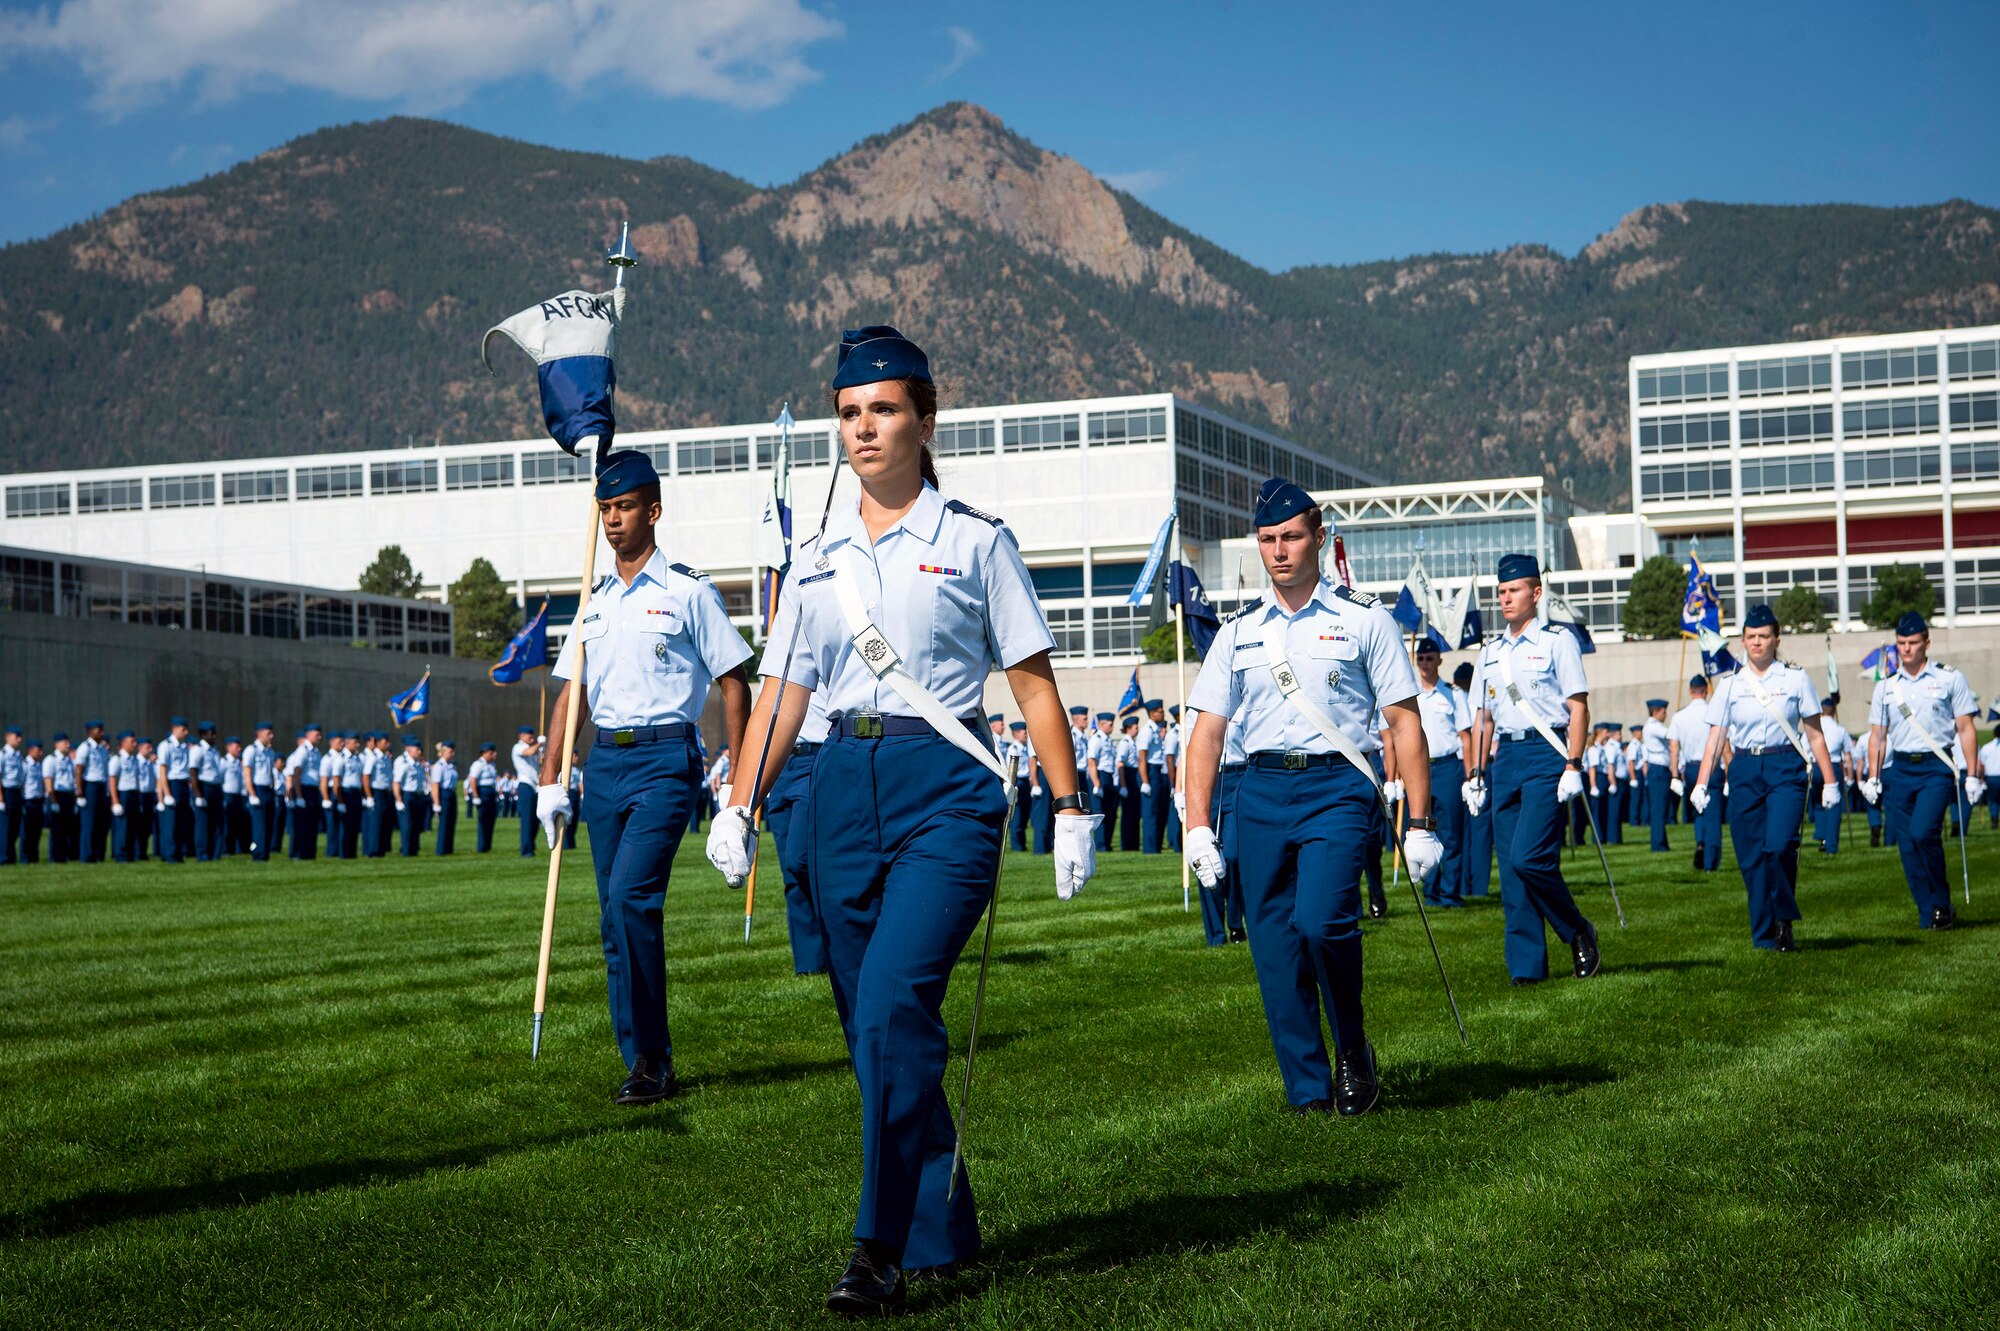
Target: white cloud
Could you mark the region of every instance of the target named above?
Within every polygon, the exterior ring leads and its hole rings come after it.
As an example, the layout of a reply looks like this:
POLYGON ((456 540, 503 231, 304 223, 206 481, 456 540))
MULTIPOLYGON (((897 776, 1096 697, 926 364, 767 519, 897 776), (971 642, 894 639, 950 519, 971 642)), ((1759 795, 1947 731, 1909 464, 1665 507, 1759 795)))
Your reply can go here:
POLYGON ((1105 174, 1100 178, 1111 187, 1136 196, 1143 196, 1162 188, 1173 180, 1171 173, 1163 169, 1147 168, 1126 172, 1105 174))
POLYGON ((931 75, 928 81, 934 84, 942 81, 954 74, 968 61, 983 51, 983 44, 969 31, 961 27, 952 26, 945 29, 952 42, 953 54, 947 64, 931 75))
POLYGON ((802 58, 806 47, 843 35, 841 24, 792 0, 62 0, 57 9, 0 16, 0 59, 27 52, 66 56, 80 66, 99 109, 120 114, 160 99, 191 82, 203 101, 226 101, 261 87, 297 87, 357 98, 425 106, 446 106, 482 86, 539 74, 573 90, 615 79, 667 96, 693 97, 746 108, 774 105, 820 75, 802 58))
POLYGON ((0 119, 0 150, 12 152, 30 151, 36 146, 33 141, 39 135, 59 123, 60 117, 36 119, 15 113, 0 119))

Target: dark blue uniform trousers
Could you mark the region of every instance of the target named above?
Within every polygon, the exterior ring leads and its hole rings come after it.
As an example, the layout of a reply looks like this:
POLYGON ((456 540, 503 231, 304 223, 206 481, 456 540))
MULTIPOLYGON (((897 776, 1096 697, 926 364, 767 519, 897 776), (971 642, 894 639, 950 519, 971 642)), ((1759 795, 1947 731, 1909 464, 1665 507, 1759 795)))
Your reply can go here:
POLYGON ((1168 825, 1173 812, 1172 789, 1167 779, 1165 765, 1161 763, 1148 763, 1145 769, 1146 781, 1150 786, 1150 793, 1141 795, 1144 801, 1143 820, 1143 854, 1160 854, 1168 825))
POLYGON ((1032 784, 1024 767, 1016 781, 1016 795, 1009 829, 1011 845, 1015 851, 1024 853, 1028 852, 1028 827, 1032 802, 1031 790, 1032 784))
POLYGON ((413 857, 421 853, 421 839, 426 825, 429 801, 428 795, 404 791, 402 806, 396 810, 398 826, 400 856, 413 857))
POLYGON ((1511 978, 1547 979, 1548 970, 1546 926, 1552 926, 1566 945, 1587 923, 1562 878, 1561 861, 1564 808, 1555 795, 1565 758, 1536 734, 1517 741, 1502 741, 1492 765, 1490 794, 1505 924, 1505 959, 1511 978))
POLYGON ((1006 817, 1005 793, 991 772, 938 736, 922 734, 867 740, 840 738, 837 734, 820 751, 806 805, 811 884, 824 924, 833 994, 861 1094, 863 1178, 854 1236, 883 1243, 913 1269, 972 1258, 980 1243, 972 1189, 962 1171, 953 1199, 947 1201, 955 1136, 952 1113, 942 1082, 948 1056, 948 1035, 940 1012, 953 967, 993 893, 1006 817))
POLYGON ((490 853, 498 812, 498 799, 496 786, 481 783, 477 790, 477 833, 476 848, 478 853, 490 853))
POLYGON ((291 839, 290 858, 300 860, 312 860, 317 858, 321 816, 319 787, 301 783, 299 803, 291 809, 291 839))
POLYGON ((1206 944, 1212 947, 1228 944, 1230 928, 1244 928, 1244 900, 1242 880, 1238 864, 1237 822, 1235 814, 1235 801, 1243 779, 1244 764, 1234 763, 1220 765, 1211 801, 1210 825, 1225 861, 1224 878, 1215 888, 1199 887, 1202 920, 1206 944))
POLYGON ((538 830, 537 811, 538 789, 535 784, 525 781, 517 781, 516 801, 520 824, 519 833, 519 854, 524 857, 534 857, 538 830))
POLYGON ((1323 1003, 1337 1049, 1358 1050, 1363 1039, 1361 899, 1359 883, 1373 850, 1365 838, 1371 814, 1381 805, 1369 780, 1345 760, 1296 770, 1259 767, 1254 758, 1246 767, 1235 801, 1237 860, 1242 879, 1247 933, 1270 1035, 1289 1103, 1296 1106, 1333 1097, 1332 1071, 1320 1022, 1323 1003))
POLYGON ((455 853, 455 834, 458 817, 458 792, 455 787, 449 790, 440 790, 441 803, 432 811, 435 815, 434 853, 439 856, 448 856, 455 853))
MULTIPOLYGON (((1838 854, 1841 820, 1847 797, 1844 783, 1839 786, 1842 801, 1831 809, 1821 807, 1818 798, 1822 785, 1815 772, 1810 783, 1808 796, 1813 810, 1814 836, 1828 854, 1838 854)), ((1835 769, 1838 778, 1840 769, 1837 763, 1835 769)))
POLYGON ((598 892, 602 943, 606 962, 608 1008, 621 1055, 629 1069, 641 1054, 656 1058, 672 1054, 667 1011, 663 924, 664 900, 673 860, 688 827, 703 775, 699 753, 691 737, 621 747, 604 741, 593 746, 585 767, 582 809, 591 831, 591 851, 598 892))
MULTIPOLYGON (((1711 776, 1710 793, 1712 797, 1706 810, 1693 816, 1700 868, 1710 870, 1718 869, 1720 861, 1722 817, 1721 789, 1727 775, 1719 768, 1711 776)), ((1686 791, 1691 793, 1695 787, 1700 768, 1699 760, 1693 763, 1684 764, 1682 777, 1686 791)))
POLYGON ((1670 793, 1668 764, 1647 764, 1644 788, 1650 834, 1650 849, 1656 853, 1670 850, 1667 834, 1667 816, 1670 793))
POLYGON ((1929 926, 1934 910, 1951 908, 1951 892, 1943 846, 1942 824, 1947 808, 1953 805, 1959 792, 1955 773, 1927 752, 1898 751, 1883 770, 1881 803, 1886 824, 1893 830, 1909 888, 1917 909, 1920 928, 1929 926))
POLYGON ((797 744, 766 798, 764 810, 778 856, 784 890, 787 930, 796 974, 822 973, 827 969, 825 939, 811 891, 809 870, 810 854, 800 830, 805 820, 797 817, 810 789, 819 744, 808 742, 797 744))
POLYGON ((1423 887, 1427 904, 1448 907, 1462 904, 1463 860, 1466 850, 1468 814, 1463 798, 1464 764, 1461 755, 1454 753, 1432 759, 1430 766, 1431 811, 1437 822, 1436 834, 1442 846, 1442 855, 1429 883, 1423 887))
POLYGON ((1033 806, 1032 819, 1035 835, 1034 853, 1045 855, 1052 854, 1053 819, 1052 794, 1045 780, 1038 795, 1032 796, 1033 806))
POLYGON ((82 859, 88 863, 99 863, 105 860, 111 820, 108 781, 82 781, 80 787, 82 793, 78 803, 82 859))
POLYGON ((1489 773, 1488 800, 1476 816, 1468 808, 1465 819, 1466 832, 1465 849, 1461 857, 1461 898, 1489 897, 1494 858, 1494 826, 1490 777, 1489 773))
POLYGON ((263 862, 269 859, 272 825, 281 814, 282 807, 278 797, 274 796, 272 787, 259 785, 251 788, 259 803, 249 808, 251 828, 251 854, 253 861, 263 862))
POLYGON ((341 812, 340 825, 340 857, 349 860, 359 857, 362 849, 361 841, 366 811, 361 788, 341 786, 336 802, 341 812))
POLYGON ((168 790, 175 803, 171 809, 163 809, 161 844, 162 859, 168 863, 180 863, 194 852, 194 810, 192 796, 193 782, 185 779, 168 779, 168 790))
POLYGON ((1737 749, 1730 771, 1732 794, 1738 808, 1728 827, 1747 894, 1751 938, 1756 948, 1776 948, 1780 923, 1801 919, 1796 900, 1798 854, 1808 783, 1806 769, 1788 743, 1764 754, 1737 749))

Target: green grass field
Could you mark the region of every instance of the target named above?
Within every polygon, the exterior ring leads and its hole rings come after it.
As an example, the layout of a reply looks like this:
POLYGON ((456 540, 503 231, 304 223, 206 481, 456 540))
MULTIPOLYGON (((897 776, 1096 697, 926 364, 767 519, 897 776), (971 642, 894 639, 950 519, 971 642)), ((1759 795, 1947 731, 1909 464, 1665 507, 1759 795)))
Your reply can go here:
MULTIPOLYGON (((1613 848, 1631 928, 1619 932, 1592 861, 1575 857, 1570 878, 1603 932, 1602 978, 1507 988, 1497 901, 1432 917, 1473 1041, 1459 1048, 1406 891, 1367 943, 1370 1030, 1383 1060, 1384 1109, 1363 1121, 1293 1120, 1284 1109, 1245 947, 1207 950, 1180 902, 1176 861, 1114 854, 1084 897, 1058 904, 1045 858, 1008 862, 969 1146, 988 1250, 981 1267, 915 1300, 914 1324, 1021 1326, 1994 1326, 2000 1314, 1999 834, 1972 841, 1976 899, 1955 932, 1919 933, 1893 850, 1806 857, 1799 954, 1753 952, 1732 860, 1713 878, 1691 875, 1686 855, 1613 848)), ((858 1173, 858 1101, 824 981, 792 977, 775 892, 746 948, 740 909, 689 840, 668 902, 671 1002, 682 1097, 657 1109, 620 1110, 588 870, 576 865, 563 903, 544 1058, 526 1057, 545 860, 477 859, 0 870, 0 1326, 662 1327, 823 1325, 820 1301, 844 1260, 858 1173)), ((975 945, 949 1000, 958 1045, 972 998, 975 945)))

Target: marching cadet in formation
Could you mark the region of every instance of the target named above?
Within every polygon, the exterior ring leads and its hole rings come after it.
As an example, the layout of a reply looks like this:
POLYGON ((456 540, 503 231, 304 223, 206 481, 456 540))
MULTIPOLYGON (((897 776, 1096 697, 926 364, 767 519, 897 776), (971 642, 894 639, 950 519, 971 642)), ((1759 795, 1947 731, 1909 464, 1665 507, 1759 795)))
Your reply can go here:
POLYGON ((295 735, 298 741, 286 764, 286 790, 291 809, 290 830, 291 843, 290 858, 302 860, 316 859, 321 815, 321 771, 322 757, 318 747, 323 731, 317 723, 309 723, 295 735))
POLYGON ((1955 738, 1964 758, 1963 790, 1969 804, 1978 804, 1985 796, 1973 719, 1978 708, 1965 678, 1958 670, 1927 660, 1930 642, 1927 623, 1920 614, 1905 613, 1896 625, 1897 670, 1875 685, 1869 712, 1870 776, 1860 786, 1870 805, 1881 804, 1895 838, 1921 929, 1950 929, 1955 922, 1942 842, 1942 824, 1947 806, 1956 804, 1959 793, 1959 770, 1949 749, 1955 738))
POLYGON ((1564 806, 1583 794, 1582 756, 1589 729, 1587 683, 1577 640, 1567 628, 1537 620, 1542 587, 1538 561, 1530 554, 1507 554, 1497 562, 1497 600, 1506 631, 1481 649, 1475 674, 1474 752, 1482 752, 1490 735, 1498 742, 1484 780, 1472 791, 1475 806, 1491 801, 1505 924, 1505 961, 1513 985, 1537 984, 1548 977, 1546 928, 1551 926, 1571 951, 1576 978, 1596 976, 1600 963, 1596 929, 1576 905, 1560 870, 1564 806))
POLYGON ((365 854, 363 840, 366 830, 368 793, 365 783, 365 742, 360 732, 350 729, 343 732, 343 759, 334 798, 340 811, 341 858, 352 860, 365 854))
POLYGON ((1200 713, 1186 747, 1189 861, 1206 886, 1221 882, 1225 861, 1208 816, 1229 723, 1241 726, 1247 762, 1235 798, 1236 844, 1250 948, 1277 1061, 1293 1113, 1366 1114, 1380 1100, 1379 1071, 1363 1022, 1361 896, 1367 828, 1382 802, 1380 779, 1369 761, 1385 733, 1393 737, 1410 813, 1404 843, 1413 879, 1428 882, 1443 857, 1430 809, 1430 765, 1415 701, 1418 686, 1395 621, 1376 599, 1324 579, 1318 570, 1326 535, 1319 507, 1302 488, 1275 478, 1262 485, 1254 517, 1256 540, 1272 589, 1223 623, 1202 665, 1188 705, 1200 713), (1330 1065, 1321 1025, 1322 1003, 1334 1037, 1336 1062, 1330 1065))
POLYGON ((1438 870, 1424 885, 1425 903, 1445 908, 1462 907, 1468 836, 1463 788, 1472 776, 1471 730, 1473 710, 1467 697, 1440 679, 1441 650, 1436 640, 1425 636, 1414 652, 1418 679, 1417 705, 1429 759, 1431 803, 1442 854, 1438 870))
POLYGON ((108 792, 109 760, 112 751, 104 736, 104 723, 100 720, 88 720, 85 726, 85 739, 76 746, 74 753, 79 779, 78 807, 81 859, 86 863, 100 863, 105 860, 111 822, 108 792))
POLYGON ((1143 853, 1153 855, 1161 854, 1168 820, 1172 815, 1173 777, 1168 767, 1165 743, 1165 719, 1162 699, 1148 699, 1141 704, 1145 714, 1139 725, 1135 739, 1140 759, 1143 853))
POLYGON ((1837 799, 1830 806, 1822 800, 1814 812, 1815 838, 1822 854, 1838 854, 1842 819, 1848 804, 1848 791, 1854 780, 1854 745, 1852 737, 1836 718, 1840 697, 1839 692, 1832 692, 1823 697, 1820 728, 1837 781, 1837 799))
MULTIPOLYGON (((712 682, 721 694, 730 747, 740 753, 749 690, 743 663, 751 651, 729 619, 720 593, 702 573, 668 561, 655 542, 661 512, 659 476, 646 453, 625 449, 601 457, 594 491, 603 535, 615 558, 615 568, 595 585, 552 673, 565 682, 551 710, 550 733, 563 734, 571 706, 588 715, 597 730, 581 786, 599 897, 610 1015, 628 1076, 613 1097, 618 1104, 643 1105, 666 1099, 677 1090, 666 1003, 663 910, 671 867, 703 782, 697 723, 712 682)), ((543 754, 535 804, 552 850, 574 820, 572 793, 561 781, 560 745, 551 743, 543 754)))
MULTIPOLYGON (((1689 702, 1675 712, 1669 724, 1670 746, 1670 766, 1674 774, 1670 787, 1672 797, 1680 800, 1695 783, 1708 741, 1709 681, 1705 675, 1695 675, 1688 680, 1689 702)), ((1692 867, 1701 872, 1712 872, 1720 867, 1722 806, 1712 800, 1707 809, 1692 812, 1687 819, 1693 823, 1695 842, 1692 867)))
POLYGON ((269 721, 259 721, 254 728, 252 744, 245 754, 244 763, 251 823, 251 858, 258 862, 267 861, 270 855, 272 827, 281 815, 278 798, 284 787, 280 770, 280 759, 273 746, 275 726, 269 721))
POLYGON ((367 775, 369 785, 364 798, 364 817, 372 816, 367 834, 370 842, 367 855, 377 858, 387 857, 392 839, 392 832, 401 830, 394 816, 396 809, 395 755, 392 751, 392 741, 387 732, 375 731, 371 735, 374 752, 374 762, 367 775))
POLYGON ((1121 723, 1122 734, 1118 738, 1115 749, 1115 765, 1120 794, 1120 825, 1119 848, 1124 851, 1140 851, 1143 819, 1143 797, 1141 792, 1143 771, 1136 737, 1140 718, 1128 714, 1121 723))
POLYGON ((46 823, 46 779, 44 773, 45 747, 39 738, 29 738, 24 752, 23 813, 21 825, 19 858, 22 863, 32 864, 40 861, 41 840, 46 823))
POLYGON ((1821 704, 1808 672, 1777 658, 1780 634, 1777 618, 1769 605, 1757 604, 1745 615, 1742 634, 1746 664, 1721 680, 1709 705, 1710 734, 1689 799, 1699 814, 1710 802, 1709 785, 1726 741, 1734 753, 1729 777, 1738 801, 1728 825, 1747 894, 1753 947, 1794 952, 1793 923, 1801 918, 1796 897, 1800 835, 1806 809, 1809 770, 1816 765, 1822 784, 1822 806, 1837 806, 1839 786, 1821 730, 1821 704))
POLYGON ((251 844, 249 810, 247 798, 242 744, 239 736, 231 735, 225 738, 220 771, 223 839, 221 852, 225 855, 240 855, 248 852, 251 844))
MULTIPOLYGON (((1477 796, 1485 791, 1483 774, 1491 764, 1493 739, 1488 736, 1486 753, 1472 745, 1477 736, 1476 729, 1468 738, 1468 755, 1473 774, 1461 785, 1466 836, 1462 852, 1461 899, 1484 898, 1490 895, 1494 860, 1493 820, 1490 804, 1477 796)), ((1453 687, 1468 714, 1476 717, 1477 703, 1471 692, 1475 671, 1473 662, 1462 662, 1454 668, 1453 687)))
POLYGON ((499 809, 498 787, 501 776, 496 765, 497 745, 491 742, 481 743, 478 754, 466 773, 468 794, 476 801, 476 851, 481 854, 490 853, 499 809))
MULTIPOLYGON (((764 684, 740 756, 735 804, 717 815, 707 854, 733 886, 745 880, 751 860, 752 812, 783 765, 813 699, 823 695, 830 729, 817 760, 805 811, 834 997, 862 1095, 862 1189, 850 1262, 827 1299, 829 1309, 851 1316, 891 1311, 905 1300, 905 1272, 944 1273, 978 1253, 979 1235, 970 1182, 954 1165, 955 1130, 942 1084, 949 1046, 940 1010, 953 966, 994 893, 1006 829, 1007 771, 989 747, 980 704, 989 671, 1003 668, 1036 748, 1045 758, 1061 752, 1063 708, 1048 659, 1054 642, 1015 540, 1000 521, 940 495, 928 445, 935 426, 936 392, 925 353, 890 327, 846 333, 832 387, 844 455, 861 486, 859 500, 835 506, 823 535, 803 543, 786 579, 768 643, 797 647, 763 655, 764 684)), ((1051 792, 1057 895, 1068 899, 1094 871, 1094 823, 1069 772, 1045 766, 1041 776, 1051 792)))
POLYGON ((534 857, 538 818, 536 798, 542 764, 534 727, 523 725, 518 728, 518 738, 510 753, 515 783, 515 802, 519 823, 519 852, 522 857, 534 857))
POLYGON ((222 812, 220 794, 221 754, 215 742, 218 727, 214 721, 201 721, 197 728, 197 738, 190 755, 190 783, 194 806, 193 831, 195 858, 200 862, 210 862, 218 856, 222 812))
POLYGON ((341 786, 348 764, 344 732, 335 729, 327 735, 327 748, 320 758, 320 775, 318 807, 320 811, 320 827, 316 835, 324 833, 326 856, 332 859, 342 858, 345 809, 341 786))
POLYGON ((1597 828, 1607 844, 1621 844, 1624 815, 1622 793, 1630 784, 1630 770, 1624 751, 1620 728, 1615 723, 1603 722, 1596 727, 1601 739, 1586 755, 1585 767, 1597 813, 1597 828))
POLYGON ((111 855, 114 862, 129 863, 138 858, 141 847, 138 834, 141 808, 140 795, 150 774, 139 757, 135 733, 126 729, 119 733, 107 766, 107 786, 110 799, 109 812, 112 824, 111 839, 111 855))
POLYGON ((430 813, 435 817, 434 852, 437 856, 449 856, 455 853, 455 833, 458 816, 457 789, 459 777, 454 762, 456 747, 454 741, 444 740, 437 745, 437 757, 428 768, 428 796, 430 813))
POLYGON ((77 819, 76 812, 77 772, 67 732, 56 732, 52 750, 42 759, 42 778, 44 789, 44 815, 50 840, 50 858, 52 863, 67 863, 77 858, 77 819))
POLYGON ((1118 812, 1113 768, 1114 744, 1111 734, 1113 714, 1107 711, 1096 713, 1093 725, 1086 735, 1085 760, 1087 789, 1091 792, 1094 811, 1102 816, 1097 833, 1097 849, 1110 850, 1110 838, 1115 831, 1118 812))
POLYGON ((404 752, 394 759, 391 770, 391 789, 397 818, 399 854, 404 857, 415 857, 421 853, 421 838, 426 826, 428 809, 429 769, 424 757, 421 741, 414 735, 405 735, 402 741, 404 752))
POLYGON ((1648 719, 1640 729, 1640 762, 1644 775, 1645 813, 1650 836, 1650 851, 1656 853, 1671 850, 1667 830, 1669 801, 1672 796, 1671 735, 1666 720, 1669 704, 1666 699, 1655 698, 1647 700, 1648 719))
POLYGON ((1003 756, 1012 763, 1017 774, 1014 805, 1010 820, 1010 835, 1013 849, 1025 853, 1028 849, 1028 826, 1032 802, 1031 791, 1032 746, 1029 742, 1026 723, 1022 721, 1009 722, 1008 747, 1003 756))
POLYGON ((159 848, 163 862, 178 864, 193 853, 192 795, 190 788, 191 747, 187 741, 188 723, 183 716, 170 717, 169 735, 157 748, 157 799, 159 848))
POLYGON ((7 725, 0 739, 0 865, 14 864, 18 857, 18 847, 25 820, 26 787, 28 767, 23 749, 24 733, 19 726, 7 725))
POLYGON ((821 695, 815 695, 792 750, 764 802, 764 820, 772 831, 785 893, 787 933, 796 975, 815 975, 827 973, 826 946, 810 878, 811 848, 800 817, 812 781, 817 755, 830 732, 821 695))

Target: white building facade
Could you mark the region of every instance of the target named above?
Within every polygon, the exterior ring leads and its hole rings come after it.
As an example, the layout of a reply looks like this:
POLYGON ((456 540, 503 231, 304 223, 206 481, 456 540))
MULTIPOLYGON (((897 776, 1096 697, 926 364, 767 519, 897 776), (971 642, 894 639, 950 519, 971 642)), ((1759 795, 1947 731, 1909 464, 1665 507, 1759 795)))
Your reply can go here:
MULTIPOLYGON (((325 588, 353 587, 382 546, 400 545, 430 588, 443 592, 478 556, 487 559, 527 606, 548 595, 558 640, 573 614, 585 538, 594 523, 587 466, 542 440, 1 476, 0 544, 325 588)), ((1260 482, 1280 474, 1317 491, 1369 484, 1374 478, 1288 441, 1169 394, 1157 394, 941 411, 934 444, 944 492, 1006 520, 1031 567, 1064 665, 1120 665, 1138 661, 1147 612, 1124 603, 1161 523, 1178 503, 1183 541, 1191 552, 1246 530, 1260 482)), ((757 526, 770 488, 776 429, 769 424, 621 433, 616 445, 648 451, 663 477, 662 546, 668 556, 708 571, 740 625, 759 626, 757 526)), ((796 534, 814 530, 834 471, 835 423, 825 418, 801 421, 793 432, 792 502, 796 534)))

